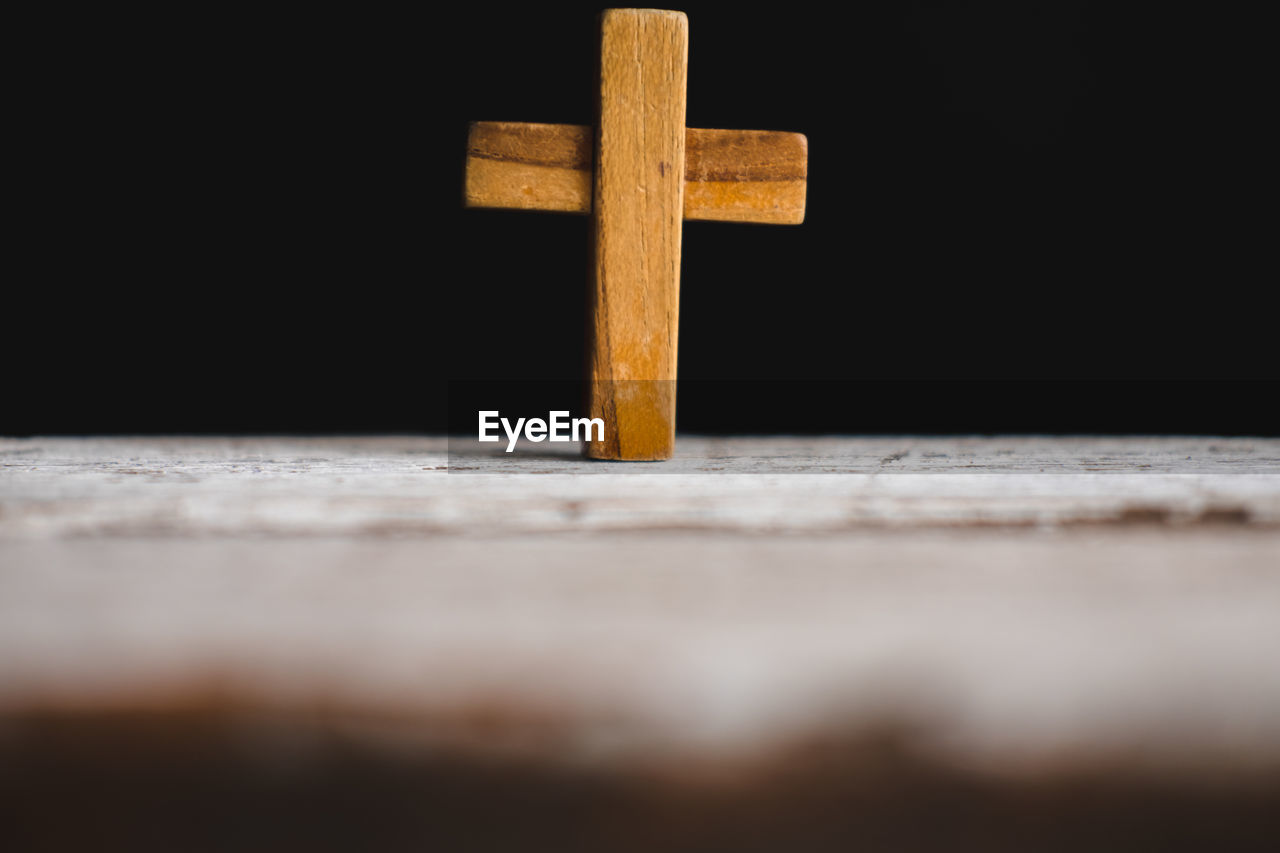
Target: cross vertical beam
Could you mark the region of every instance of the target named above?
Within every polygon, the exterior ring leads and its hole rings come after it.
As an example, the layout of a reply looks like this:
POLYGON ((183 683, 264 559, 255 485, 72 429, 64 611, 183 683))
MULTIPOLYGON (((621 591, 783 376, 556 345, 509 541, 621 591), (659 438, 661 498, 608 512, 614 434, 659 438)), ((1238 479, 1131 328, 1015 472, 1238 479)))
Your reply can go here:
POLYGON ((602 13, 595 180, 593 202, 592 324, 589 335, 588 411, 605 422, 604 441, 587 443, 587 455, 599 459, 660 460, 673 455, 680 262, 685 168, 685 129, 688 29, 683 12, 613 8, 602 13))

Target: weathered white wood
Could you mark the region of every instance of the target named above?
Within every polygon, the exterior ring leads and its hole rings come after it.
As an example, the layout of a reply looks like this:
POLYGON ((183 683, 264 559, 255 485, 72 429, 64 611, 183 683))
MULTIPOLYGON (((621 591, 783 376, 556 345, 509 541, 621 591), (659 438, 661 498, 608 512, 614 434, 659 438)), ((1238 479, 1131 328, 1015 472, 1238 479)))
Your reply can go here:
POLYGON ((315 712, 367 726, 371 736, 436 741, 478 750, 509 746, 551 751, 560 759, 658 760, 664 755, 742 755, 812 735, 906 721, 921 749, 978 766, 1036 767, 1063 755, 1185 768, 1273 766, 1280 758, 1280 527, 1280 448, 1275 440, 1173 439, 681 439, 680 457, 650 473, 543 452, 543 457, 449 455, 440 439, 38 439, 0 441, 0 710, 216 707, 315 712), (500 730, 467 728, 472 713, 503 720, 500 730))
POLYGON ((1280 677, 1273 660, 1280 643, 1280 575, 1273 566, 1280 540, 1275 532, 1143 531, 1131 532, 934 531, 905 537, 884 531, 812 539, 740 538, 719 534, 509 537, 481 542, 464 537, 403 540, 114 538, 0 543, 0 710, 183 707, 212 698, 221 707, 284 709, 377 720, 424 721, 419 737, 441 736, 428 722, 489 710, 508 722, 504 735, 575 755, 590 749, 615 759, 644 758, 656 750, 762 749, 832 727, 841 731, 890 722, 927 723, 922 745, 968 761, 1033 764, 1071 748, 1076 758, 1104 757, 1113 750, 1151 762, 1269 762, 1280 758, 1280 677))
POLYGON ((875 526, 1029 525, 1040 526, 1125 522, 1280 524, 1280 442, 1272 439, 1158 438, 684 438, 675 460, 636 466, 582 460, 575 445, 527 444, 512 455, 485 445, 435 438, 299 439, 0 439, 0 536, 119 534, 209 535, 218 533, 362 535, 675 529, 792 532, 834 531, 875 526))

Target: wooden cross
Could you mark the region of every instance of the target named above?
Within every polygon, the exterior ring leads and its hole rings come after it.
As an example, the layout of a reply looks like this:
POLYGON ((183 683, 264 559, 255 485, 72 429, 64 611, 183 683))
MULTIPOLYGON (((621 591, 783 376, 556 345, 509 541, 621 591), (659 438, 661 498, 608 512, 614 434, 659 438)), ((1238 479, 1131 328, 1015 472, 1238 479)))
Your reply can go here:
POLYGON ((662 460, 673 455, 680 253, 683 219, 793 224, 803 221, 807 175, 807 139, 800 133, 706 130, 685 128, 688 26, 683 12, 641 9, 610 9, 602 13, 596 127, 479 121, 470 126, 464 198, 468 207, 511 208, 594 214, 589 343, 588 411, 605 422, 604 440, 586 443, 588 457, 619 460, 662 460))

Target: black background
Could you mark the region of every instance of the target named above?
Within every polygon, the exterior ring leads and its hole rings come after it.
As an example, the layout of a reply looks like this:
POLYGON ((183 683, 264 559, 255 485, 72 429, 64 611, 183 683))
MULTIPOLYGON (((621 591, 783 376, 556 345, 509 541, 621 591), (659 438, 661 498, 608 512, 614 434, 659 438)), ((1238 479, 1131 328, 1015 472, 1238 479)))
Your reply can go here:
MULTIPOLYGON (((1260 130, 1271 100, 1251 95, 1263 56, 1244 47, 1248 21, 1119 13, 1117 3, 897 3, 888 8, 690 3, 689 126, 797 130, 810 138, 807 223, 798 227, 686 223, 681 295, 679 428, 715 432, 1110 432, 1280 434, 1270 399, 1278 395, 1272 263, 1261 264, 1264 228, 1260 130)), ((463 150, 469 120, 591 123, 596 3, 404 11, 180 13, 127 19, 112 11, 55 32, 51 54, 22 81, 30 110, 21 174, 32 190, 22 198, 8 296, 3 433, 471 431, 477 402, 516 413, 557 408, 582 370, 588 227, 586 217, 461 209, 463 150)))

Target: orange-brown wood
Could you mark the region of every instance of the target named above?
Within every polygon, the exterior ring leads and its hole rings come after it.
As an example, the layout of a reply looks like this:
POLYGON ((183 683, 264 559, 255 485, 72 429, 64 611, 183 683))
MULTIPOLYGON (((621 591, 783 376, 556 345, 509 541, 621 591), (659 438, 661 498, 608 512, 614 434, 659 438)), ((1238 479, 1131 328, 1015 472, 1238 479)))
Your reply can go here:
MULTIPOLYGON (((800 224, 804 219, 807 184, 807 140, 803 134, 773 131, 686 129, 683 216, 685 220, 711 220, 771 224, 800 224)), ((544 210, 586 214, 592 210, 592 129, 586 126, 508 122, 476 122, 471 125, 466 162, 465 203, 470 207, 544 210)))
POLYGON ((669 459, 674 451, 678 302, 685 163, 685 120, 688 26, 684 13, 658 10, 610 9, 601 15, 600 79, 592 209, 594 250, 590 309, 588 408, 591 417, 605 421, 605 441, 586 443, 586 454, 593 458, 641 461, 669 459))
POLYGON ((800 224, 804 218, 807 184, 807 139, 803 134, 771 131, 711 130, 689 128, 686 132, 686 152, 684 218, 688 220, 714 220, 772 224, 800 224))
POLYGON ((469 130, 464 200, 467 206, 588 213, 593 216, 588 345, 588 410, 605 423, 604 441, 589 441, 584 450, 589 457, 616 460, 662 460, 673 456, 682 219, 798 225, 804 218, 807 183, 807 139, 801 134, 770 131, 705 130, 685 127, 688 27, 684 13, 649 9, 608 9, 602 15, 596 127, 506 122, 475 122, 469 130))
POLYGON ((586 213, 591 209, 593 145, 591 128, 571 125, 501 122, 474 122, 470 128, 467 152, 464 201, 468 207, 507 208, 586 213))

